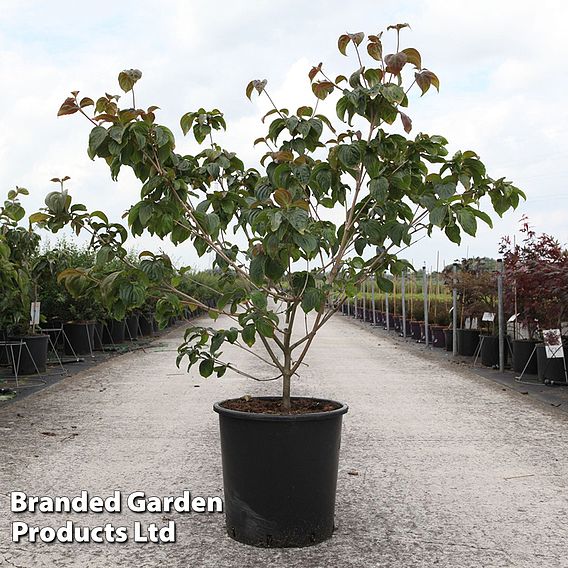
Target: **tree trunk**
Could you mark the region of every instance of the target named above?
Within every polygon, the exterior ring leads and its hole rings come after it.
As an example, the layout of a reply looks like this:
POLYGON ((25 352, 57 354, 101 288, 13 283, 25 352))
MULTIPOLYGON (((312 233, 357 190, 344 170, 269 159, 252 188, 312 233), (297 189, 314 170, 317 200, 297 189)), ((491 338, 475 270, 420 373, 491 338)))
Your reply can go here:
POLYGON ((283 410, 290 413, 291 407, 291 377, 288 371, 283 374, 283 397, 282 404, 283 410))

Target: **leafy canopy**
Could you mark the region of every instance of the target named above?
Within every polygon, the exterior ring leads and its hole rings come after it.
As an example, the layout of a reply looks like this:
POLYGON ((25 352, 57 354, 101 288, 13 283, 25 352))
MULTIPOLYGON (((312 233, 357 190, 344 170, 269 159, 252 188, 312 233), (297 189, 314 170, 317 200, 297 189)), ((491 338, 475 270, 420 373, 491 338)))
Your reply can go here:
MULTIPOLYGON (((413 89, 423 95, 440 85, 437 75, 423 65, 421 54, 413 47, 400 48, 401 32, 408 24, 389 26, 394 49, 383 45, 383 34, 343 34, 338 41, 338 50, 355 61, 350 74, 330 74, 321 63, 311 69, 308 75, 316 101, 292 111, 274 104, 264 79, 251 81, 246 88, 247 97, 266 96, 273 106, 263 119, 268 121, 266 135, 254 141, 266 148, 258 168, 247 168, 235 154, 222 148, 213 137, 227 127, 222 112, 203 108, 181 115, 180 130, 204 146, 196 155, 177 153, 174 131, 156 121, 157 106, 136 108, 133 88, 142 75, 137 70, 123 71, 118 78, 121 89, 132 94, 132 105, 120 106, 119 96, 107 94, 95 100, 73 92, 60 108, 59 115, 81 113, 93 124, 88 143, 88 157, 105 160, 114 181, 123 167, 129 168, 141 183, 140 198, 128 211, 128 227, 134 237, 147 232, 181 245, 191 243, 199 255, 212 252, 214 267, 227 276, 238 277, 242 285, 218 296, 212 317, 224 314, 233 321, 230 329, 190 328, 180 349, 180 360, 184 357, 205 376, 235 368, 221 359, 223 342, 248 348, 260 341, 266 352, 264 359, 283 380, 284 405, 289 400, 290 378, 296 374, 318 330, 347 298, 356 294, 357 284, 372 275, 383 290, 391 286, 383 272, 401 273, 409 263, 397 255, 421 234, 430 235, 435 227, 457 244, 463 232, 475 236, 479 220, 491 225, 490 216, 480 209, 480 199, 487 197, 498 216, 515 207, 524 193, 503 178, 492 179, 475 151, 462 151, 449 156, 445 137, 420 133, 412 137, 403 136, 390 127, 399 122, 408 136, 413 126, 408 109, 413 89), (306 332, 292 336, 298 310, 315 313, 306 332), (317 110, 331 102, 335 117, 317 110), (341 222, 335 222, 337 211, 343 211, 341 222)), ((56 231, 66 224, 92 232, 94 245, 110 257, 123 257, 127 230, 119 224, 109 222, 102 212, 88 213, 82 205, 72 205, 64 190, 48 195, 42 223, 56 231)), ((163 283, 163 300, 173 306, 200 305, 197 299, 178 290, 175 274, 163 283)))

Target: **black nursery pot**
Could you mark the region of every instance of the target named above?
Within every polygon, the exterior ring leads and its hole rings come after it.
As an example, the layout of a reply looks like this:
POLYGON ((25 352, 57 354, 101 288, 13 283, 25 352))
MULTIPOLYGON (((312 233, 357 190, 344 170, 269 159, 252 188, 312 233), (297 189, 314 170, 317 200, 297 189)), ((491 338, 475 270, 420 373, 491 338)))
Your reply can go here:
POLYGON ((64 350, 66 355, 83 355, 90 354, 94 348, 95 324, 94 322, 74 322, 63 324, 63 329, 66 337, 64 350))
POLYGON ((95 350, 103 350, 103 323, 97 321, 94 325, 94 333, 93 342, 95 350))
POLYGON ((453 329, 449 328, 443 330, 445 342, 445 345, 446 351, 453 351, 453 329))
POLYGON ((124 320, 108 320, 103 327, 103 344, 109 344, 113 343, 115 344, 124 342, 125 338, 125 331, 126 325, 124 320))
POLYGON ((431 325, 430 328, 431 333, 432 345, 439 348, 444 348, 446 344, 445 339, 445 331, 443 327, 435 325, 431 325))
POLYGON ((479 340, 479 330, 467 329, 457 329, 457 342, 458 354, 464 356, 473 356, 478 346, 479 340))
POLYGON ((142 336, 146 337, 147 336, 152 336, 154 332, 153 325, 153 316, 145 314, 140 314, 138 323, 140 332, 142 336))
POLYGON ((527 366, 525 374, 537 374, 538 370, 537 365, 537 358, 536 353, 533 354, 534 349, 538 342, 534 340, 513 340, 513 360, 512 364, 514 372, 522 372, 525 368, 527 366))
MULTIPOLYGON (((558 382, 566 382, 565 363, 564 358, 560 357, 556 358, 547 358, 544 344, 538 344, 537 347, 536 354, 539 380, 543 382, 547 380, 558 382)), ((568 345, 564 344, 564 354, 568 345)))
POLYGON ((481 364, 488 367, 492 367, 499 364, 499 336, 489 335, 484 335, 482 340, 481 349, 481 364))
POLYGON ((129 315, 126 319, 126 324, 125 339, 137 339, 139 333, 138 329, 139 319, 139 315, 136 313, 129 315))
MULTIPOLYGON (((315 399, 337 405, 337 409, 331 411, 290 415, 275 415, 237 411, 224 408, 224 402, 214 404, 214 410, 219 413, 227 532, 230 537, 240 542, 259 547, 303 547, 319 543, 331 537, 334 529, 334 514, 342 418, 349 408, 343 404, 315 399)), ((266 400, 276 400, 269 397, 262 397, 266 400)))
POLYGON ((12 365, 18 375, 29 375, 37 372, 42 373, 46 372, 49 335, 31 335, 20 337, 10 337, 9 341, 18 341, 23 340, 25 344, 20 347, 15 345, 12 349, 14 358, 12 365))

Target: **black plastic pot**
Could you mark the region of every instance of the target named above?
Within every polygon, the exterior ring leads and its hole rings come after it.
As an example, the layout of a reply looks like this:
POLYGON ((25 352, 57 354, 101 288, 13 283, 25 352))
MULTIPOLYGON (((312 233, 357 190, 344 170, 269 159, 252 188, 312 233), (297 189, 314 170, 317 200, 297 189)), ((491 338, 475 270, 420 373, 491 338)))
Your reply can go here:
POLYGON ((444 334, 446 351, 450 351, 449 352, 453 351, 453 329, 449 328, 445 329, 444 330, 444 334))
MULTIPOLYGON (((564 358, 547 358, 544 344, 538 344, 536 350, 538 377, 543 383, 545 381, 566 382, 565 363, 564 358)), ((568 347, 565 343, 564 348, 564 353, 566 353, 566 348, 568 347)))
POLYGON ((8 341, 18 341, 23 340, 25 344, 20 347, 15 345, 12 349, 15 360, 11 363, 15 371, 19 375, 29 375, 37 372, 42 373, 46 371, 48 348, 49 335, 31 335, 29 336, 10 337, 8 341))
POLYGON ((124 320, 120 321, 116 320, 108 320, 103 327, 103 343, 106 344, 114 343, 115 344, 124 342, 125 338, 125 329, 126 325, 124 320))
POLYGON ((41 325, 43 332, 48 334, 50 336, 51 342, 56 349, 63 349, 65 342, 63 334, 62 335, 61 331, 64 321, 56 319, 53 319, 46 322, 41 325), (52 330, 54 331, 45 331, 46 329, 52 330))
POLYGON ((90 354, 94 348, 94 336, 95 322, 72 322, 70 323, 64 323, 63 328, 66 337, 64 350, 66 355, 83 355, 90 354))
POLYGON ((103 327, 104 327, 102 322, 94 322, 94 329, 93 344, 95 350, 103 350, 103 327))
POLYGON ((139 318, 139 314, 134 313, 126 317, 125 324, 126 322, 125 338, 131 340, 137 339, 139 333, 138 326, 139 318))
MULTIPOLYGON (((410 322, 411 326, 410 332, 412 337, 412 338, 418 341, 422 338, 421 327, 422 322, 413 320, 410 322)), ((408 334, 408 329, 407 332, 408 334)))
POLYGON ((153 321, 153 316, 145 314, 140 314, 138 323, 140 332, 142 336, 152 336, 154 332, 153 321))
POLYGON ((434 347, 443 348, 446 346, 445 335, 443 326, 431 325, 430 330, 432 338, 432 344, 434 347))
POLYGON ((525 374, 531 374, 536 375, 538 371, 536 354, 533 354, 534 349, 537 344, 537 340, 513 340, 513 359, 512 364, 514 372, 522 372, 527 364, 528 363, 525 374))
POLYGON ((492 335, 483 335, 481 341, 481 361, 482 365, 489 367, 499 365, 499 337, 492 335))
POLYGON ((467 329, 457 329, 457 346, 458 354, 464 356, 473 356, 478 346, 479 340, 479 330, 467 329))
POLYGON ((243 412, 225 409, 222 402, 214 404, 214 410, 219 413, 227 532, 230 537, 242 543, 260 547, 301 547, 313 545, 331 537, 334 529, 334 512, 342 418, 349 408, 345 405, 334 403, 340 407, 333 411, 294 415, 275 415, 243 412))

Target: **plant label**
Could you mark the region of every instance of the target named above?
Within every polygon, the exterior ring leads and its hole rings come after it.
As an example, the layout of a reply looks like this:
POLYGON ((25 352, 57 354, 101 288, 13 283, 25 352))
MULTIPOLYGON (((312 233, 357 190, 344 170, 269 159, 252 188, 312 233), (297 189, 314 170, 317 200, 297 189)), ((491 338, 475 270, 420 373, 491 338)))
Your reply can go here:
POLYGON ((551 329, 547 330, 543 330, 543 338, 545 346, 546 356, 548 358, 563 358, 564 356, 561 332, 560 329, 551 329))
POLYGON ((40 310, 41 302, 32 302, 31 304, 30 317, 30 325, 39 325, 40 321, 40 310))

